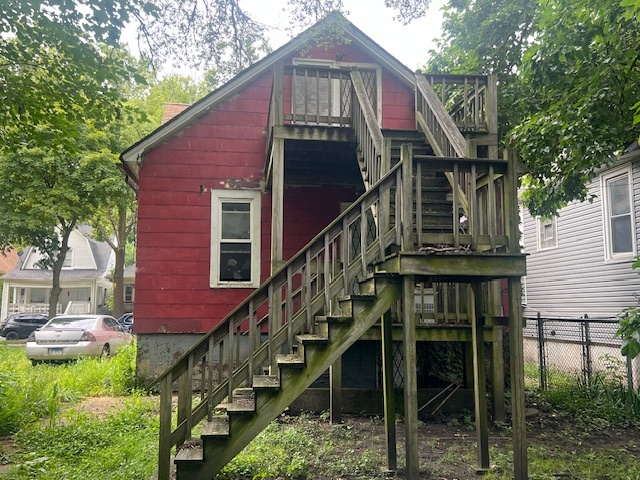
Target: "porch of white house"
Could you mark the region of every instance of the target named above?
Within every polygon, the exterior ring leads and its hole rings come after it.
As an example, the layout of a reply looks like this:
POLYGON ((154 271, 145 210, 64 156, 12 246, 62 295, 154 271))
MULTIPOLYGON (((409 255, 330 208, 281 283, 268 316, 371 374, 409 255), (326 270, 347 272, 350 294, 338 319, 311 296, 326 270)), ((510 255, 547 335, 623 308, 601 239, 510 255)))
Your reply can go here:
MULTIPOLYGON (((3 288, 1 318, 17 313, 37 313, 48 314, 51 291, 51 286, 16 284, 5 281, 3 288)), ((70 286, 63 286, 56 309, 56 314, 74 314, 97 313, 98 308, 105 305, 110 295, 110 287, 93 282, 89 284, 70 286)))

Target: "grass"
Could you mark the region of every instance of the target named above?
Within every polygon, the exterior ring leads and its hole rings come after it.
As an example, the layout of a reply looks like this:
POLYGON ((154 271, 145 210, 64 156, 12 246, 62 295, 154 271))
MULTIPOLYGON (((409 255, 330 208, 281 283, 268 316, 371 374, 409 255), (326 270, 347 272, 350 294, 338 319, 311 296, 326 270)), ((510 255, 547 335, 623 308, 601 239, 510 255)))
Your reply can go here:
POLYGON ((87 358, 61 365, 41 364, 33 367, 25 356, 23 348, 9 346, 0 344, 0 435, 9 435, 18 431, 24 426, 36 420, 56 412, 55 403, 73 403, 84 397, 106 395, 115 396, 128 394, 135 389, 135 346, 129 346, 122 349, 120 354, 106 361, 94 358, 87 358))
MULTIPOLYGON (((0 435, 11 435, 11 441, 0 441, 0 477, 9 480, 45 479, 114 479, 133 480, 150 478, 156 467, 158 421, 157 400, 135 389, 135 345, 110 360, 85 359, 65 365, 29 365, 22 348, 0 345, 0 435), (118 409, 102 417, 76 410, 73 404, 87 396, 124 396, 118 409)), ((530 436, 529 469, 531 479, 577 478, 586 479, 640 479, 640 464, 637 459, 640 436, 636 434, 625 444, 625 432, 632 432, 640 423, 640 416, 624 408, 628 400, 620 389, 623 385, 615 378, 604 376, 585 385, 575 378, 561 377, 549 391, 530 390, 529 397, 547 416, 536 420, 550 423, 537 426, 537 434, 530 436), (590 442, 594 437, 606 437, 614 427, 633 427, 622 431, 622 443, 590 442)), ((385 460, 381 419, 361 420, 357 426, 329 427, 326 415, 281 416, 272 423, 220 473, 217 479, 302 479, 325 478, 382 479, 385 460)), ((424 446, 433 454, 421 464, 423 474, 430 478, 448 477, 467 478, 459 473, 472 469, 477 457, 472 435, 465 435, 448 443, 437 437, 424 438, 424 446)), ((491 469, 485 479, 507 479, 512 477, 512 459, 510 441, 491 444, 491 469)), ((442 435, 447 436, 472 424, 469 414, 443 425, 442 435)), ((531 368, 527 372, 533 384, 537 372, 531 368)), ((398 462, 403 463, 403 447, 399 445, 398 462)))

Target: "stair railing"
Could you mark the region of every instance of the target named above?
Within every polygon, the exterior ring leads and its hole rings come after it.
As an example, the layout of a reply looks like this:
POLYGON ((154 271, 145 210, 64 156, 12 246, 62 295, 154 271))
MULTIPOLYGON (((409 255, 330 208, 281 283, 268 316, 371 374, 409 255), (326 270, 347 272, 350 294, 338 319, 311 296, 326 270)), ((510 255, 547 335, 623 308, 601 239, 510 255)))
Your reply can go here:
POLYGON ((488 120, 490 104, 492 99, 488 98, 489 92, 490 77, 486 75, 455 75, 427 74, 425 76, 434 89, 439 90, 440 100, 447 110, 458 128, 464 131, 488 132, 488 120))
POLYGON ((206 417, 211 419, 215 407, 223 402, 233 403, 234 389, 241 386, 252 386, 253 375, 268 372, 275 363, 275 354, 293 350, 295 335, 314 331, 314 316, 321 312, 332 314, 331 301, 338 296, 353 292, 358 280, 372 270, 372 265, 383 259, 387 248, 394 243, 401 244, 402 236, 397 219, 402 219, 405 224, 411 223, 407 218, 413 213, 403 212, 403 182, 406 170, 411 170, 411 160, 399 163, 297 254, 289 260, 199 341, 153 383, 160 385, 160 419, 158 480, 170 479, 170 455, 172 447, 181 445, 191 437, 192 428, 206 417), (172 398, 177 381, 177 418, 174 425, 172 398), (368 221, 374 210, 384 213, 376 223, 368 221), (276 302, 275 298, 285 299, 276 302))
POLYGON ((383 135, 376 115, 367 93, 361 73, 357 70, 351 70, 351 79, 354 93, 352 97, 352 125, 358 145, 358 158, 366 187, 375 184, 386 172, 389 168, 389 160, 385 154, 383 135))

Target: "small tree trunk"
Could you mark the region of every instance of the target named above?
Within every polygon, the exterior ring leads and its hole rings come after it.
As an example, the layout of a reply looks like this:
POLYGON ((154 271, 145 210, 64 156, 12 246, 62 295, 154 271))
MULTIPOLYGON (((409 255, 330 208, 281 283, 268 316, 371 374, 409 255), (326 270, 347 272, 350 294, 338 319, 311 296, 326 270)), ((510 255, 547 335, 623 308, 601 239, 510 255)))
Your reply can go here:
POLYGON ((52 287, 49 302, 49 319, 57 315, 57 304, 58 304, 61 291, 60 280, 60 276, 66 255, 69 249, 68 243, 69 237, 75 226, 75 222, 62 229, 62 236, 59 250, 57 254, 56 260, 53 265, 53 272, 52 287))
POLYGON ((118 216, 117 246, 114 250, 115 254, 115 263, 113 277, 113 315, 117 318, 121 316, 124 312, 124 287, 123 282, 126 242, 126 235, 127 231, 126 224, 126 208, 122 207, 118 209, 118 216))

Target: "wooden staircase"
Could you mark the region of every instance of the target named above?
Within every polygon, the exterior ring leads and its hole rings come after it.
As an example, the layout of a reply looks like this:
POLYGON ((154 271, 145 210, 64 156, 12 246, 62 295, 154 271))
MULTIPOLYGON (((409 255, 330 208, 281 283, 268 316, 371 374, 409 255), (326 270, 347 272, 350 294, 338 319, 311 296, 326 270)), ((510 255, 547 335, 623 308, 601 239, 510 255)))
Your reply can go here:
MULTIPOLYGON (((465 144, 452 120, 443 120, 436 95, 426 81, 417 78, 419 132, 382 131, 377 122, 359 71, 350 71, 353 88, 351 123, 358 146, 358 160, 366 192, 298 253, 288 261, 156 380, 161 390, 158 480, 169 480, 171 451, 175 446, 176 479, 211 479, 352 345, 403 298, 404 305, 414 305, 416 279, 475 282, 475 290, 479 295, 481 282, 496 278, 513 278, 512 298, 519 295, 519 278, 524 272, 524 258, 518 254, 515 160, 467 158, 465 144), (424 254, 424 247, 449 245, 457 254, 445 256, 424 254), (192 438, 193 427, 204 420, 205 424, 199 439, 192 438), (178 391, 177 413, 173 407, 173 392, 178 391)), ((405 345, 414 345, 415 311, 404 307, 405 345)), ((416 463, 407 459, 408 477, 415 476, 416 463)), ((417 421, 417 405, 411 406, 407 419, 417 421)), ((481 338, 482 327, 473 322, 475 338, 481 338)))
POLYGON ((320 375, 397 302, 400 292, 397 279, 387 275, 370 276, 360 283, 361 290, 369 293, 338 298, 339 315, 316 316, 314 334, 297 334, 295 353, 276 355, 276 368, 272 375, 254 375, 252 388, 236 389, 232 403, 223 403, 217 406, 213 417, 204 427, 200 442, 190 442, 179 450, 175 458, 178 479, 210 479, 218 472, 263 429, 284 410, 320 375))

